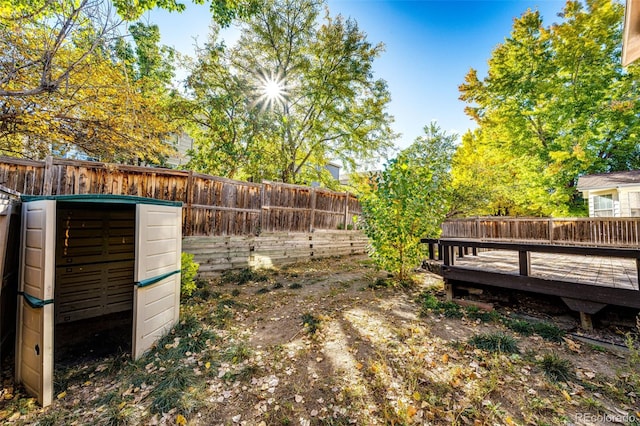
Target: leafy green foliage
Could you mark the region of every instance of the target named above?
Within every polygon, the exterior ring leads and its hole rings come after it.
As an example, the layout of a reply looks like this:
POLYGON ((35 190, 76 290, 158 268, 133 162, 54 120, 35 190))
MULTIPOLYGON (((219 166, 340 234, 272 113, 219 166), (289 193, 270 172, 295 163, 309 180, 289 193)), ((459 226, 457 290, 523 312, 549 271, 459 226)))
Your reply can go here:
MULTIPOLYGON (((0 74, 0 151, 5 155, 41 158, 47 155, 81 152, 103 161, 134 162, 140 159, 157 163, 172 151, 163 141, 167 134, 173 130, 158 96, 151 96, 143 80, 134 78, 127 72, 128 62, 112 44, 119 30, 119 24, 106 1, 96 0, 77 2, 58 0, 44 3, 8 0, 0 5, 0 50, 12 53, 4 56, 0 74)), ((155 39, 149 34, 141 34, 135 42, 149 41, 147 50, 151 52, 159 39, 156 26, 155 39)))
POLYGON ((584 213, 584 203, 576 188, 577 177, 584 174, 640 168, 640 132, 638 64, 623 69, 620 62, 621 31, 624 8, 621 3, 610 0, 589 0, 585 2, 568 1, 562 14, 563 22, 544 27, 539 11, 528 11, 514 21, 511 35, 494 50, 489 61, 488 75, 481 79, 475 70, 471 69, 460 87, 461 99, 469 104, 465 111, 480 125, 477 129, 466 134, 453 162, 453 181, 457 196, 453 210, 457 214, 493 214, 501 207, 511 214, 564 216, 584 213))
MULTIPOLYGON (((223 26, 227 26, 231 24, 234 19, 248 16, 256 11, 262 3, 257 0, 192 0, 196 4, 203 4, 208 3, 211 14, 214 21, 223 26)), ((186 8, 185 4, 175 0, 113 0, 113 4, 117 8, 118 12, 125 20, 132 21, 138 19, 146 11, 159 8, 172 12, 182 12, 186 8)))
POLYGON ((371 242, 370 255, 380 267, 394 274, 399 281, 405 281, 412 270, 425 255, 425 247, 420 242, 420 238, 439 235, 439 226, 449 209, 450 192, 449 169, 454 149, 455 136, 446 134, 435 123, 425 127, 425 136, 419 138, 408 148, 400 152, 397 157, 389 162, 381 174, 373 178, 369 188, 361 196, 365 231, 371 242))
POLYGON ((382 46, 369 43, 354 21, 339 16, 320 18, 324 2, 315 0, 277 0, 270 3, 240 25, 241 37, 232 49, 220 42, 215 28, 207 43, 199 52, 187 81, 190 98, 175 104, 194 139, 191 167, 199 171, 233 178, 258 180, 267 179, 293 183, 321 182, 330 186, 330 175, 323 167, 330 161, 340 160, 350 168, 376 158, 390 147, 394 136, 390 126, 392 120, 385 111, 390 98, 386 82, 372 78, 373 61, 382 51, 382 46))
POLYGON ((199 267, 198 263, 194 261, 194 255, 192 254, 183 252, 181 255, 181 294, 187 296, 191 296, 191 295, 197 287, 195 280, 199 267))

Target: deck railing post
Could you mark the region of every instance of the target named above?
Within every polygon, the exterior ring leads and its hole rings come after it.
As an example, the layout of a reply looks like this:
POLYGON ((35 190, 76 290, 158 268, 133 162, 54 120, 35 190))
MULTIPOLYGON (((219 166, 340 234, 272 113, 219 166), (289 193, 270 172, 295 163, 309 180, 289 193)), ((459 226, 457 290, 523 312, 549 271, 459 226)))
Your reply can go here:
POLYGON ((549 242, 552 243, 553 243, 553 239, 554 225, 553 219, 549 218, 551 219, 548 219, 548 224, 549 242))
POLYGON ((443 245, 443 251, 444 257, 443 262, 445 266, 449 266, 454 265, 454 253, 453 251, 454 247, 449 245, 443 245))
POLYGON ((522 276, 530 276, 531 271, 530 258, 530 252, 521 250, 517 253, 519 253, 519 274, 522 276))

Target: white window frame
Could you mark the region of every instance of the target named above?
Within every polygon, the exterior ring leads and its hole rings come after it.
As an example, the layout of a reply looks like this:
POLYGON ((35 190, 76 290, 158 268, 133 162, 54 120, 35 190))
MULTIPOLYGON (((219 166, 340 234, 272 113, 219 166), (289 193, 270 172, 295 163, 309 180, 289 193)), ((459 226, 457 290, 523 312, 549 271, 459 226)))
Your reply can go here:
POLYGON ((601 194, 593 196, 593 213, 594 217, 614 217, 614 200, 613 194, 601 194), (608 200, 608 206, 604 207, 600 205, 602 199, 608 200))

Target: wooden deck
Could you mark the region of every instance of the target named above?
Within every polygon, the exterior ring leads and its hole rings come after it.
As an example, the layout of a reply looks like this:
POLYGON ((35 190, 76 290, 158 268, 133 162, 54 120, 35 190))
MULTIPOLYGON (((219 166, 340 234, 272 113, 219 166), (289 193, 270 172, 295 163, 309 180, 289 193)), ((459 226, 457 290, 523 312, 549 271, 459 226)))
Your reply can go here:
POLYGON ((499 287, 560 297, 572 310, 580 312, 583 326, 590 329, 591 317, 607 305, 619 306, 640 309, 640 247, 623 247, 559 244, 525 241, 455 238, 425 239, 421 241, 429 245, 430 259, 435 260, 436 245, 438 249, 438 260, 442 261, 442 271, 449 297, 453 297, 454 288, 460 283, 499 287))
MULTIPOLYGON (((638 278, 635 260, 627 258, 619 258, 563 254, 539 253, 531 253, 531 276, 545 279, 586 284, 590 285, 610 287, 621 289, 638 290, 638 278)), ((515 275, 519 275, 519 258, 517 252, 500 250, 478 251, 476 256, 469 255, 456 259, 456 266, 461 267, 486 270, 515 275)))

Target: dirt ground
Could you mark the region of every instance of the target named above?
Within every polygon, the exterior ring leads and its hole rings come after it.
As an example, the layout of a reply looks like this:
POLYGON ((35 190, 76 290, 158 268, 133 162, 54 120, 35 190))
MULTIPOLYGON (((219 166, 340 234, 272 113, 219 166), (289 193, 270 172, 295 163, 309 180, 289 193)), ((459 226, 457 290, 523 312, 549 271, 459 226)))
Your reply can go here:
MULTIPOLYGON (((497 312, 485 316, 473 308, 457 310, 444 302, 440 277, 426 272, 418 273, 419 283, 414 288, 402 289, 384 286, 385 273, 376 270, 367 258, 357 256, 314 261, 262 273, 239 272, 204 284, 182 305, 182 323, 140 362, 130 361, 125 348, 118 353, 56 366, 55 402, 43 411, 12 381, 12 371, 4 370, 0 419, 6 424, 80 424, 305 425, 410 425, 417 424, 494 425, 617 424, 640 425, 640 357, 635 349, 581 342, 569 334, 553 339, 517 332, 505 325, 516 314, 535 324, 540 317, 570 332, 578 323, 570 314, 552 315, 531 309, 520 311, 510 303, 496 303, 497 312), (474 343, 474 336, 498 336, 505 345, 497 350, 474 343), (506 351, 508 343, 518 346, 506 351)), ((625 342, 624 332, 635 333, 640 330, 608 327, 606 332, 614 343, 625 342)), ((627 344, 638 337, 628 333, 627 344)))

